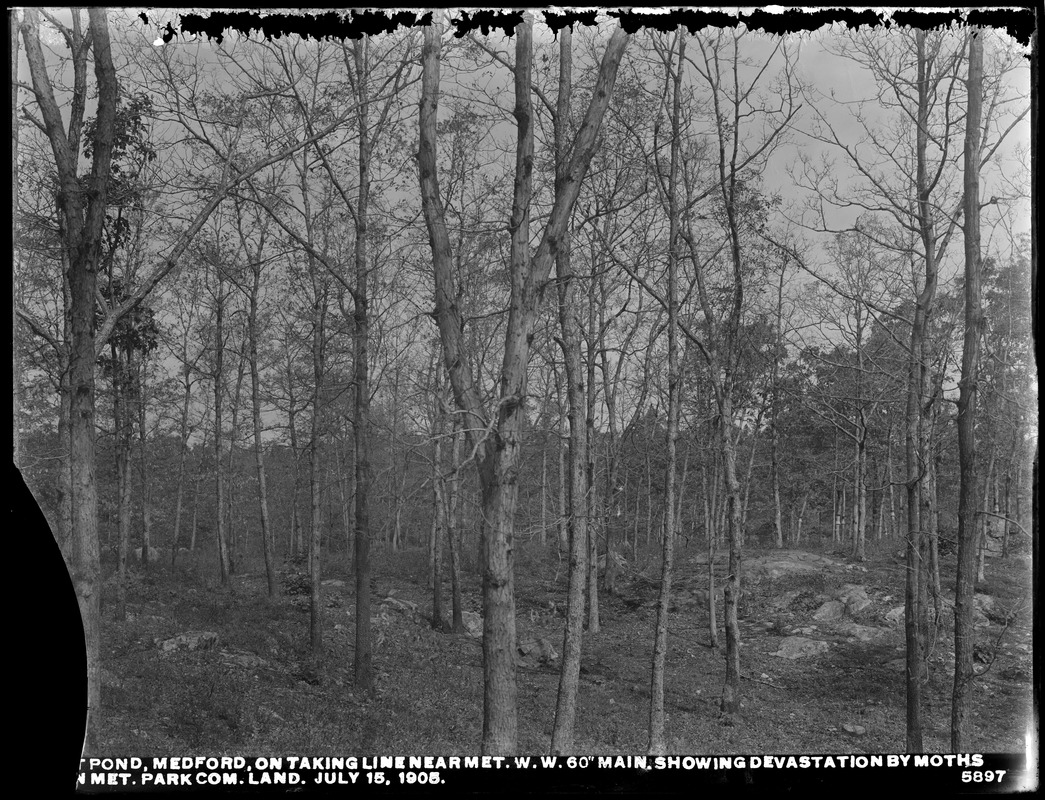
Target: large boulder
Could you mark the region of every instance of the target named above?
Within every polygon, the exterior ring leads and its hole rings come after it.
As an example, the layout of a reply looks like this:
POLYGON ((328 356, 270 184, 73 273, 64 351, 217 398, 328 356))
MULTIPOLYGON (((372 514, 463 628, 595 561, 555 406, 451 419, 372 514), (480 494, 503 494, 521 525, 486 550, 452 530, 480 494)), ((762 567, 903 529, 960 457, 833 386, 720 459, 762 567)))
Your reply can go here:
POLYGON ((825 603, 814 613, 813 618, 818 621, 832 621, 840 619, 844 616, 846 607, 844 603, 838 600, 832 600, 825 603))
POLYGON ((838 600, 844 603, 847 612, 852 615, 861 611, 871 605, 871 601, 868 597, 867 592, 865 587, 861 585, 845 584, 839 592, 837 596, 838 600))
POLYGON ((483 622, 482 617, 479 613, 470 611, 462 611, 462 620, 465 627, 465 632, 468 637, 475 639, 481 639, 483 635, 483 622))
POLYGON ((881 638, 887 632, 883 629, 871 626, 860 625, 853 622, 847 621, 837 626, 837 630, 844 635, 862 642, 872 642, 881 638))
POLYGON ((518 654, 517 663, 521 666, 533 667, 542 664, 550 664, 556 662, 559 656, 552 645, 547 639, 540 637, 526 637, 518 643, 517 648, 518 654))
POLYGON ((841 571, 845 569, 844 563, 827 556, 800 550, 783 550, 745 561, 742 568, 745 579, 754 582, 758 582, 763 579, 776 580, 791 575, 812 575, 829 571, 841 571))
POLYGON ((165 640, 157 638, 156 643, 162 652, 168 653, 180 650, 192 651, 212 649, 218 641, 218 633, 209 631, 188 631, 165 640))
POLYGON ((816 656, 828 652, 829 644, 824 641, 810 639, 798 636, 790 636, 782 640, 779 650, 769 655, 792 660, 816 656))

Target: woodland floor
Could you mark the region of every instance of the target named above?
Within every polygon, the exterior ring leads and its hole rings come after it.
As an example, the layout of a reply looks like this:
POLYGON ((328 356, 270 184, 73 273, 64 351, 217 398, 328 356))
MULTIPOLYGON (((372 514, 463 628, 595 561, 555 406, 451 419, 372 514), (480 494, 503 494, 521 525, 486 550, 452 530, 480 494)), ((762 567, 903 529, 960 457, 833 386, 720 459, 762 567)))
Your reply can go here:
MULTIPOLYGON (((426 552, 375 554, 373 597, 376 687, 372 696, 356 691, 352 681, 354 599, 348 561, 328 556, 323 578, 344 583, 324 586, 324 653, 317 659, 310 658, 308 595, 287 593, 275 604, 266 598, 264 576, 255 563, 223 589, 212 574, 212 556, 184 556, 173 574, 168 565, 132 572, 127 621, 115 621, 111 591, 104 606, 103 715, 99 751, 107 756, 228 755, 476 754, 481 746, 482 669, 480 640, 431 630, 426 552), (157 643, 185 631, 216 632, 216 644, 204 650, 163 653, 157 643)), ((669 752, 684 754, 888 753, 904 751, 905 725, 902 622, 889 624, 884 614, 903 603, 903 562, 898 541, 871 545, 868 561, 856 565, 842 553, 811 547, 838 562, 839 567, 748 582, 741 609, 743 706, 737 724, 727 727, 719 719, 718 702, 724 676, 724 635, 717 651, 709 646, 706 605, 694 600, 706 586, 706 557, 696 548, 678 550, 666 672, 666 729, 669 752), (844 621, 880 629, 874 642, 862 642, 829 623, 814 622, 813 613, 846 583, 864 586, 870 605, 844 621), (792 661, 775 655, 786 636, 803 627, 810 638, 829 642, 827 653, 792 661)), ((590 754, 641 754, 646 753, 655 604, 659 577, 659 553, 623 567, 617 595, 600 595, 601 630, 584 635, 575 751, 590 754)), ((982 592, 995 598, 990 617, 975 633, 988 671, 974 686, 972 752, 1023 752, 1032 715, 1031 576, 1029 556, 989 559, 982 592)), ((565 566, 553 551, 523 544, 515 553, 518 640, 541 636, 561 652, 566 581, 565 566)), ((560 662, 523 665, 518 671, 519 751, 530 755, 549 752, 560 662)), ((931 661, 925 708, 925 750, 948 752, 953 647, 950 614, 945 614, 931 661)), ((474 569, 464 572, 466 609, 481 610, 480 584, 474 569)), ((284 591, 303 588, 305 577, 291 565, 282 572, 284 591)), ((943 562, 943 583, 953 587, 954 557, 943 562)), ((748 547, 745 561, 780 551, 748 547)))

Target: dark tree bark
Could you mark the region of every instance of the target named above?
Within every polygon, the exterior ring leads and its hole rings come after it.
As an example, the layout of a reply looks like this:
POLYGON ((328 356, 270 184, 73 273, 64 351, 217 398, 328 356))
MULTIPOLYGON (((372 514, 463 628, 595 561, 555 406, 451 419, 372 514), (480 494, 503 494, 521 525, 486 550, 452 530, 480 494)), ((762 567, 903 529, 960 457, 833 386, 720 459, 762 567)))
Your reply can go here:
POLYGON ((98 721, 101 710, 100 550, 97 521, 97 488, 95 478, 95 437, 96 289, 111 168, 118 88, 111 54, 106 10, 89 9, 89 38, 80 37, 80 12, 73 11, 73 30, 65 32, 72 51, 74 66, 74 92, 68 133, 64 128, 40 42, 39 11, 27 8, 21 29, 34 92, 57 169, 59 210, 69 294, 68 382, 68 424, 70 537, 66 553, 84 624, 87 654, 88 722, 84 753, 96 753, 98 721), (86 79, 88 49, 93 50, 97 105, 90 174, 81 180, 77 172, 81 126, 87 97, 86 79))
POLYGON ((964 163, 965 323, 957 418, 959 458, 958 547, 955 595, 955 665, 952 695, 951 746, 953 752, 966 752, 971 744, 969 713, 971 684, 974 678, 973 643, 973 599, 975 586, 976 558, 980 538, 976 515, 979 504, 975 430, 977 390, 983 320, 981 293, 982 271, 980 261, 980 197, 979 176, 983 78, 983 32, 975 29, 969 32, 966 129, 964 163))

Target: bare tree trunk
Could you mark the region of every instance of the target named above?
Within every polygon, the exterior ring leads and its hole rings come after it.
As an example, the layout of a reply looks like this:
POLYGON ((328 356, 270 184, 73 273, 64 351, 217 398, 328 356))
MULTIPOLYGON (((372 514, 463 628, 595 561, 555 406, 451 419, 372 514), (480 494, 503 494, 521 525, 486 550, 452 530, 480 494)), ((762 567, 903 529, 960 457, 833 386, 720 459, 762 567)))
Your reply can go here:
MULTIPOLYGON (((321 491, 321 450, 324 418, 325 346, 325 321, 327 310, 326 290, 317 286, 314 309, 314 326, 312 352, 315 389, 309 451, 310 459, 310 497, 311 501, 310 522, 309 570, 310 580, 310 647, 314 656, 323 650, 322 631, 321 535, 322 516, 321 491)), ((313 270, 318 267, 310 263, 313 270)))
POLYGON ((236 570, 237 549, 235 504, 237 481, 235 475, 235 458, 239 429, 239 418, 240 400, 244 375, 245 349, 245 343, 241 340, 237 355, 237 367, 235 387, 231 397, 228 472, 228 484, 226 513, 227 517, 227 540, 229 544, 229 565, 230 573, 234 574, 236 570))
POLYGON ((544 550, 546 543, 546 534, 548 527, 548 505, 547 501, 548 473, 548 457, 545 438, 542 438, 542 454, 540 488, 540 501, 541 507, 539 537, 539 544, 542 551, 544 550))
POLYGON ((440 25, 426 27, 422 61, 419 167, 423 211, 431 242, 436 290, 436 314, 456 402, 465 413, 479 468, 484 524, 484 702, 483 753, 512 754, 517 747, 513 549, 513 518, 518 494, 517 471, 525 403, 530 340, 536 315, 537 289, 549 273, 593 152, 627 38, 618 30, 608 43, 590 104, 576 138, 566 180, 560 184, 542 239, 531 259, 529 235, 529 206, 532 193, 533 141, 531 97, 531 47, 532 17, 527 13, 516 29, 515 110, 518 132, 513 208, 509 226, 511 237, 511 296, 496 415, 488 424, 463 349, 460 314, 453 301, 452 261, 436 170, 436 116, 439 79, 438 64, 440 25))
POLYGON ((127 407, 130 365, 124 361, 124 352, 111 342, 110 351, 113 364, 113 417, 117 448, 116 461, 118 509, 117 593, 116 618, 121 621, 126 620, 127 606, 127 563, 129 555, 131 520, 132 509, 131 470, 132 429, 130 419, 130 411, 127 407))
MULTIPOLYGON (((781 513, 779 462, 779 358, 773 358, 771 389, 772 417, 771 428, 771 461, 774 507, 774 523, 777 548, 783 548, 784 542, 781 513)), ((782 334, 783 292, 787 267, 786 256, 780 272, 777 290, 777 299, 775 340, 778 348, 783 348, 782 334)))
POLYGON ((221 442, 222 436, 222 394, 225 344, 224 335, 224 315, 225 297, 223 293, 222 267, 220 263, 220 251, 216 250, 216 256, 214 265, 217 281, 216 301, 214 386, 214 427, 215 447, 216 533, 220 578, 223 586, 228 584, 231 569, 225 522, 225 495, 221 464, 222 460, 221 442))
POLYGON ((271 599, 279 596, 279 586, 276 570, 272 528, 269 516, 267 484, 262 437, 261 401, 258 344, 258 303, 261 275, 261 259, 262 247, 259 243, 258 251, 252 265, 253 278, 249 298, 248 321, 249 343, 249 360, 251 380, 252 418, 255 461, 258 478, 258 496, 262 543, 268 595, 271 599))
MULTIPOLYGON (((101 660, 100 580, 101 575, 97 512, 98 502, 95 474, 95 438, 96 290, 114 139, 118 86, 111 54, 106 10, 92 8, 88 11, 90 47, 96 82, 97 113, 92 138, 91 173, 82 181, 77 172, 82 116, 69 122, 72 137, 66 135, 40 39, 39 12, 27 7, 21 29, 33 87, 56 166, 63 261, 67 264, 68 298, 68 426, 70 535, 65 551, 83 622, 87 657, 88 721, 83 753, 96 755, 101 704, 100 680, 101 660)), ((87 42, 80 36, 80 10, 73 10, 73 69, 85 77, 88 54, 87 42)), ((86 77, 74 88, 73 117, 86 102, 86 77)))
POLYGON ((978 377, 983 320, 981 297, 979 168, 983 81, 983 32, 972 28, 968 33, 969 38, 967 91, 968 95, 964 160, 965 328, 958 404, 959 486, 957 573, 955 589, 955 665, 952 695, 951 747, 954 752, 965 752, 970 745, 969 692, 974 676, 972 615, 974 590, 973 561, 979 547, 979 529, 975 517, 978 501, 975 425, 978 377))
POLYGON ((141 372, 135 376, 136 388, 135 386, 138 417, 138 427, 140 447, 139 458, 139 470, 142 523, 142 542, 141 563, 143 568, 147 570, 150 560, 151 530, 150 488, 149 481, 146 416, 146 370, 145 355, 143 354, 138 366, 141 372))
POLYGON ((666 79, 672 82, 671 139, 667 199, 669 225, 667 263, 668 407, 667 412, 665 486, 665 524, 660 589, 658 598, 651 675, 651 694, 648 748, 650 755, 663 755, 666 751, 664 697, 665 665, 667 650, 668 622, 676 529, 676 491, 677 443, 682 395, 682 372, 678 349, 678 310, 677 283, 679 227, 678 222, 677 190, 681 144, 681 83, 687 37, 678 29, 669 55, 665 56, 666 79), (678 50, 677 62, 672 65, 676 46, 678 50))
POLYGON ((448 528, 447 513, 447 504, 445 494, 445 477, 442 440, 444 425, 440 407, 439 398, 442 388, 438 379, 440 366, 437 362, 433 370, 435 379, 433 391, 435 398, 432 411, 432 432, 434 443, 431 478, 433 490, 433 518, 429 537, 430 565, 429 580, 432 593, 432 612, 431 627, 436 630, 444 630, 446 626, 443 617, 442 590, 442 543, 443 531, 448 528))
POLYGON ((354 330, 353 347, 355 391, 353 404, 356 464, 355 547, 355 585, 356 603, 354 681, 357 688, 370 692, 374 686, 372 636, 370 616, 370 585, 371 575, 370 552, 371 535, 370 526, 370 381, 369 362, 370 352, 368 258, 368 217, 370 182, 370 150, 369 97, 367 93, 367 81, 369 77, 369 39, 364 39, 353 46, 357 98, 359 102, 357 115, 359 143, 358 180, 354 261, 355 292, 354 297, 354 330))
POLYGON ((707 538, 708 572, 708 589, 709 631, 710 645, 713 650, 719 647, 718 634, 716 588, 714 569, 715 553, 715 536, 713 525, 706 473, 706 469, 702 468, 702 489, 704 497, 704 508, 705 530, 707 538))
MULTIPOLYGON (((577 283, 572 271, 569 233, 563 236, 555 261, 558 292, 558 307, 566 382, 567 416, 569 423, 568 531, 570 545, 566 619, 551 750, 554 755, 572 752, 583 633, 584 591, 588 554, 589 522, 588 477, 587 466, 589 461, 587 431, 584 418, 586 411, 585 385, 581 370, 580 326, 576 315, 579 307, 577 283)), ((567 28, 559 32, 559 76, 557 110, 555 120, 556 182, 560 182, 567 165, 566 131, 568 127, 572 86, 572 31, 567 28)))
MULTIPOLYGON (((596 322, 595 301, 593 296, 595 279, 594 274, 589 281, 586 294, 587 317, 585 365, 586 409, 585 421, 586 451, 586 462, 585 495, 587 506, 588 568, 587 591, 587 630, 594 635, 600 631, 599 592, 598 524, 599 516, 597 512, 598 499, 595 470, 596 458, 595 419, 595 402, 596 398, 595 377, 597 342, 598 334, 596 322)), ((591 265, 592 272, 597 269, 594 260, 591 265)))
POLYGON ((180 427, 177 488, 174 526, 171 541, 171 566, 175 566, 180 540, 180 535, 184 490, 185 469, 188 451, 189 425, 189 413, 191 401, 191 391, 190 368, 185 364, 183 377, 185 389, 183 400, 180 427))
POLYGON ((463 603, 460 570, 461 525, 459 509, 460 481, 460 426, 458 415, 452 415, 451 427, 452 433, 451 475, 448 485, 447 509, 448 541, 450 553, 452 596, 452 631, 457 634, 466 630, 463 621, 463 603))

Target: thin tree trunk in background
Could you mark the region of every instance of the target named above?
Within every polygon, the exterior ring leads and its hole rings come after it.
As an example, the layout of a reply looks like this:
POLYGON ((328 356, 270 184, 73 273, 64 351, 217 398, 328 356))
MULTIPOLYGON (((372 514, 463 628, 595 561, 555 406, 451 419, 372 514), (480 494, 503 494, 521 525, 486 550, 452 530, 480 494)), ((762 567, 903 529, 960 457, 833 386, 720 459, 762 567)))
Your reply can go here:
POLYGON ((214 395, 215 478, 216 502, 215 512, 216 522, 216 539, 221 585, 228 585, 231 568, 226 536, 224 508, 225 504, 224 483, 222 479, 221 458, 222 406, 222 385, 224 361, 224 302, 222 272, 221 264, 216 261, 214 265, 217 278, 215 336, 214 395))
POLYGON ((652 483, 652 469, 649 448, 648 444, 645 453, 645 460, 647 483, 647 488, 646 497, 647 501, 646 528, 646 548, 650 548, 653 525, 653 506, 652 483))
POLYGON ((938 628, 943 619, 943 602, 940 572, 939 543, 939 489, 937 479, 941 457, 938 453, 929 460, 926 478, 926 496, 929 506, 928 517, 930 521, 927 536, 929 551, 929 588, 933 603, 932 637, 931 641, 935 641, 938 628))
POLYGON ((542 457, 541 466, 540 499, 541 510, 540 517, 539 544, 543 552, 546 543, 546 532, 548 528, 548 505, 547 501, 548 469, 548 460, 546 443, 542 438, 542 457))
MULTIPOLYGON (((771 463, 774 506, 774 528, 777 548, 783 548, 784 544, 780 490, 779 457, 779 358, 773 358, 771 385, 771 402, 772 410, 771 435, 771 463)), ((780 272, 777 290, 777 298, 775 343, 778 348, 783 348, 782 333, 782 319, 783 291, 787 266, 786 256, 780 272)))
POLYGON ((453 633, 462 633, 465 629, 463 621, 463 602, 460 569, 461 525, 459 509, 460 481, 460 451, 461 437, 459 415, 451 414, 452 441, 451 462, 451 476, 448 483, 447 511, 448 541, 450 555, 452 594, 452 621, 451 628, 453 633))
MULTIPOLYGON (((750 501, 750 493, 756 452, 757 450, 757 437, 751 436, 751 447, 749 452, 747 468, 744 476, 743 485, 743 496, 741 516, 741 522, 742 530, 746 529, 747 519, 750 501)), ((760 429, 764 410, 760 408, 756 420, 754 428, 756 431, 760 429)))
MULTIPOLYGON (((587 338, 588 346, 585 355, 585 394, 586 412, 585 421, 586 455, 585 501, 587 505, 588 569, 587 592, 587 628, 589 633, 596 634, 600 631, 598 533, 597 495, 595 477, 596 449, 595 426, 595 374, 597 342, 596 341, 595 301, 593 295, 594 275, 589 282, 586 300, 588 315, 587 338)), ((568 232, 564 237, 564 244, 568 247, 568 232)), ((592 270, 597 267, 593 261, 592 270)))
POLYGON ((131 510, 132 495, 131 488, 131 461, 132 429, 130 423, 130 410, 126 407, 129 381, 127 374, 131 366, 124 361, 124 352, 114 343, 110 343, 110 353, 113 365, 113 417, 117 448, 116 461, 118 506, 117 510, 118 530, 116 619, 120 621, 126 621, 127 567, 130 546, 131 510))
POLYGON ((797 518, 797 523, 794 540, 797 545, 801 542, 804 518, 809 498, 809 494, 807 492, 803 497, 802 503, 797 518))
POLYGON ((706 468, 702 467, 702 491, 704 499, 704 508, 705 530, 707 539, 708 573, 708 619, 710 646, 713 650, 719 647, 718 635, 716 589, 714 569, 715 551, 715 537, 713 526, 707 479, 706 468))
POLYGON ((189 427, 188 423, 191 398, 191 385, 189 368, 186 364, 184 368, 184 384, 185 388, 180 425, 177 490, 176 501, 175 518, 171 542, 171 566, 173 567, 176 563, 177 552, 180 545, 180 530, 182 514, 185 472, 188 449, 189 427))
POLYGON ((261 257, 263 246, 259 244, 257 253, 252 265, 252 282, 249 297, 248 319, 249 351, 249 361, 251 381, 252 419, 254 439, 254 449, 256 469, 258 478, 258 497, 263 555, 266 575, 268 597, 275 598, 279 596, 279 587, 276 570, 272 528, 269 516, 267 482, 264 458, 262 435, 261 401, 258 344, 258 303, 261 275, 261 257))
POLYGON ((291 352, 288 346, 286 354, 286 371, 288 391, 288 429, 293 463, 292 467, 293 471, 291 506, 290 514, 289 547, 288 553, 292 557, 301 553, 300 514, 298 507, 300 467, 300 453, 298 445, 296 420, 297 412, 295 404, 295 398, 291 352))
POLYGON ((142 542, 141 563, 143 568, 147 569, 150 561, 151 535, 150 489, 147 450, 146 402, 146 366, 144 353, 139 364, 140 372, 136 377, 136 384, 139 440, 140 444, 139 461, 140 494, 142 521, 142 542))
POLYGON ((1010 519, 1012 521, 1012 469, 1010 463, 1006 469, 1004 485, 1004 516, 1002 546, 1002 558, 1008 558, 1009 554, 1010 519))
MULTIPOLYGON (((431 479, 433 488, 432 522, 429 543, 430 558, 429 587, 432 592, 432 612, 431 627, 436 630, 442 630, 446 628, 442 606, 442 553, 441 542, 444 530, 448 527, 444 480, 444 472, 442 437, 444 425, 437 398, 433 410, 433 428, 434 448, 431 479)), ((434 391, 437 397, 442 389, 437 376, 434 391)), ((440 366, 436 364, 436 377, 440 366)))
MULTIPOLYGON (((314 325, 312 349, 313 375, 315 382, 311 431, 311 439, 309 447, 310 465, 310 535, 309 558, 310 593, 310 648, 314 656, 323 650, 322 631, 321 533, 322 520, 321 449, 324 419, 325 347, 325 336, 327 305, 326 290, 314 285, 316 293, 314 308, 314 325)), ((314 275, 317 268, 310 255, 309 261, 310 272, 314 275)))
MULTIPOLYGON (((558 548, 560 553, 569 550, 567 517, 568 519, 567 480, 567 448, 564 442, 566 438, 560 433, 558 440, 558 462, 559 466, 558 475, 559 486, 558 501, 558 548)), ((560 420, 560 432, 566 428, 566 418, 564 413, 560 420)))
POLYGON ((237 355, 237 368, 235 388, 231 398, 231 425, 229 439, 228 481, 227 514, 227 525, 229 548, 229 563, 230 573, 236 573, 237 550, 235 503, 237 481, 235 475, 235 454, 238 436, 238 424, 240 400, 244 375, 244 365, 245 359, 244 344, 241 340, 237 355))
POLYGON ((197 471, 194 481, 193 503, 192 512, 190 543, 189 549, 191 553, 195 553, 198 527, 199 486, 202 478, 201 472, 197 471))

